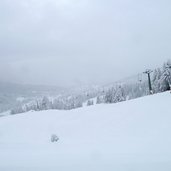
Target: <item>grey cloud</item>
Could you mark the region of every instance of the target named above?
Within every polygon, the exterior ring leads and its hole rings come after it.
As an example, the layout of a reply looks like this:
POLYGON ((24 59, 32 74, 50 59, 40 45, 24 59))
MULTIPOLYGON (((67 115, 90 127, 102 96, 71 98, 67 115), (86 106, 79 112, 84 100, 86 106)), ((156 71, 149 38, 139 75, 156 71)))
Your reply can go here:
POLYGON ((1 23, 0 32, 0 65, 1 69, 0 80, 14 81, 23 83, 42 84, 55 84, 70 85, 76 82, 106 82, 115 80, 141 71, 148 67, 153 68, 161 65, 161 63, 170 58, 171 50, 169 45, 171 44, 171 26, 170 21, 171 15, 170 8, 171 2, 167 0, 162 1, 146 0, 142 1, 130 0, 100 1, 94 0, 40 0, 0 0, 0 19, 1 23), (6 78, 4 78, 3 73, 6 73, 6 78))

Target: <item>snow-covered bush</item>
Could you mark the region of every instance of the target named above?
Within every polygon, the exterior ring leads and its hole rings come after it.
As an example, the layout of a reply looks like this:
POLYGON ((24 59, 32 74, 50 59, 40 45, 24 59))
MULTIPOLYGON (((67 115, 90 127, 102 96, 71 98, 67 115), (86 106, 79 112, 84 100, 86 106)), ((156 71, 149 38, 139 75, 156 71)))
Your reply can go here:
POLYGON ((55 142, 59 141, 59 139, 57 135, 53 134, 51 136, 51 142, 55 142))
POLYGON ((87 102, 87 106, 89 106, 94 105, 94 104, 93 100, 88 100, 87 102))
POLYGON ((102 95, 100 96, 98 96, 97 99, 96 104, 100 104, 106 102, 104 100, 104 96, 102 95))

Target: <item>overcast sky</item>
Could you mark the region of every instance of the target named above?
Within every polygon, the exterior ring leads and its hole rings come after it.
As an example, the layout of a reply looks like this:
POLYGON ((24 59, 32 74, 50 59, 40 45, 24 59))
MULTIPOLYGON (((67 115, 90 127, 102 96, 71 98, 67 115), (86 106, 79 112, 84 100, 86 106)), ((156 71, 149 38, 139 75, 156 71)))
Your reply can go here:
POLYGON ((154 68, 161 65, 165 61, 171 57, 171 0, 0 0, 0 80, 21 83, 64 85, 70 85, 84 83, 105 83, 117 80, 142 71, 147 68, 154 68))

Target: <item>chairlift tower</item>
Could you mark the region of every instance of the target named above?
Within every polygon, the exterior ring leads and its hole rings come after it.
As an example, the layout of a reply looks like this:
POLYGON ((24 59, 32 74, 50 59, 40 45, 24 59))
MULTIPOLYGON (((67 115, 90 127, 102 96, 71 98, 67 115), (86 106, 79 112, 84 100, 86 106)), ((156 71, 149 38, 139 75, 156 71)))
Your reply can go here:
MULTIPOLYGON (((166 68, 171 70, 171 64, 166 67, 166 68)), ((171 91, 171 81, 169 81, 170 93, 171 91)))
POLYGON ((148 69, 144 72, 143 73, 148 75, 148 79, 149 89, 149 93, 152 94, 153 94, 153 92, 152 88, 150 75, 153 71, 149 69, 148 69))

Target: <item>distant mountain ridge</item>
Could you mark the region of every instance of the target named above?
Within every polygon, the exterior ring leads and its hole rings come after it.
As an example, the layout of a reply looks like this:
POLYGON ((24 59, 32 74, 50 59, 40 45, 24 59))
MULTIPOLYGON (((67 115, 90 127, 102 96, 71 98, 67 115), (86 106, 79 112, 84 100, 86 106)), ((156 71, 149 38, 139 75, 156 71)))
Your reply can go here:
POLYGON ((19 100, 16 99, 21 98, 25 99, 25 101, 29 101, 29 100, 47 95, 57 95, 62 93, 67 93, 69 90, 66 88, 55 86, 36 85, 19 84, 13 83, 4 82, 0 82, 0 112, 2 112, 4 111, 12 108, 20 103, 19 100))

